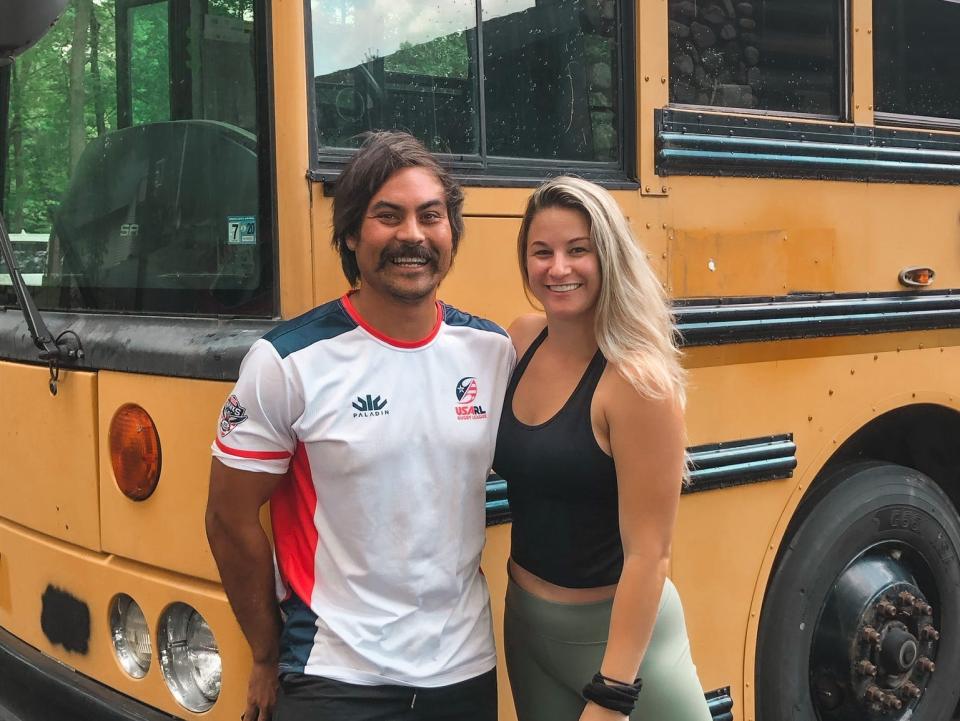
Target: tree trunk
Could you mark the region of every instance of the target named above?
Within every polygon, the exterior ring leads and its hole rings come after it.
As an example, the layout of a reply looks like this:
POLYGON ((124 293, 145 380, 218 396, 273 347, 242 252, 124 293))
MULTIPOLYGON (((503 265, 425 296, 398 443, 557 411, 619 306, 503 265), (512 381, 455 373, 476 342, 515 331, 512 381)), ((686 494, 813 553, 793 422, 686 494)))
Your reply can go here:
POLYGON ((88 35, 91 21, 92 7, 92 0, 76 0, 74 31, 70 60, 69 117, 69 153, 71 174, 78 161, 86 143, 84 70, 87 58, 88 35))
POLYGON ((90 66, 95 115, 96 128, 98 137, 105 134, 105 115, 103 91, 99 62, 100 44, 100 23, 94 10, 90 17, 90 66))
MULTIPOLYGON (((10 153, 7 163, 5 166, 4 185, 2 189, 3 197, 7 202, 6 206, 8 219, 10 214, 10 199, 11 189, 13 185, 12 180, 12 176, 15 169, 15 157, 13 152, 14 144, 14 136, 17 130, 16 122, 18 118, 14 115, 10 117, 7 130, 10 153)), ((18 108, 15 95, 18 82, 17 64, 12 64, 10 71, 9 103, 8 112, 14 111, 18 108)), ((1 153, 4 148, 0 148, 1 153)))
POLYGON ((24 115, 23 100, 25 87, 30 77, 33 63, 33 56, 28 54, 13 65, 11 81, 10 106, 12 113, 9 124, 10 164, 7 179, 8 188, 5 196, 8 200, 7 211, 7 219, 10 232, 17 233, 23 230, 23 216, 25 184, 25 161, 23 155, 24 115))

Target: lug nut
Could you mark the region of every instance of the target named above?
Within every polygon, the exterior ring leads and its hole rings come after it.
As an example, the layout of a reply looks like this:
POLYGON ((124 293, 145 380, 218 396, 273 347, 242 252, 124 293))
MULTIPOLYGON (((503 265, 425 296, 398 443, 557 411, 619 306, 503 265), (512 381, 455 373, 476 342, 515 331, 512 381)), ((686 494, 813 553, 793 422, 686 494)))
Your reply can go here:
POLYGON ((876 612, 883 617, 892 618, 896 616, 898 611, 896 607, 885 598, 876 605, 876 612))
POLYGON ((902 707, 902 701, 892 694, 887 694, 884 698, 882 702, 883 706, 889 709, 900 710, 902 707))
POLYGON ((879 632, 871 626, 865 626, 861 632, 861 638, 865 641, 872 644, 879 642, 881 637, 879 632))
POLYGON ((901 688, 902 692, 906 697, 915 699, 920 697, 921 693, 921 689, 913 683, 907 682, 901 688))
POLYGON ((932 640, 934 641, 939 640, 940 636, 939 632, 931 625, 928 624, 922 627, 920 631, 921 639, 926 640, 932 640))
POLYGON ((920 602, 917 606, 921 613, 925 615, 932 616, 933 612, 932 606, 928 604, 920 602))
POLYGON ((909 605, 915 605, 918 599, 914 595, 907 591, 903 591, 898 594, 898 597, 902 604, 909 605))
POLYGON ((869 685, 865 691, 865 697, 868 702, 881 702, 885 699, 886 695, 882 690, 875 685, 869 685))
POLYGON ((864 676, 876 676, 877 672, 877 667, 869 661, 863 658, 856 666, 857 673, 864 676))
POLYGON ((923 672, 932 674, 935 670, 935 663, 927 657, 921 657, 917 662, 917 667, 919 667, 923 672))

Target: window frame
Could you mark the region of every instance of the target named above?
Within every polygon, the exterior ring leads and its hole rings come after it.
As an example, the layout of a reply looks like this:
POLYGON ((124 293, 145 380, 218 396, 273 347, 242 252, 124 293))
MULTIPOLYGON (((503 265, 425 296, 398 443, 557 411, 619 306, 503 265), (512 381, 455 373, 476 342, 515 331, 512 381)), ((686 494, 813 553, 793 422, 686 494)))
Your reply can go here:
POLYGON ((852 123, 852 39, 851 35, 852 25, 852 0, 839 0, 839 30, 838 37, 840 49, 837 71, 839 77, 838 90, 840 95, 837 115, 751 108, 744 108, 716 105, 706 105, 668 102, 667 107, 672 109, 702 112, 746 115, 762 117, 783 118, 840 123, 852 123))
MULTIPOLYGON (((458 181, 469 186, 510 187, 532 187, 552 176, 563 173, 574 173, 611 189, 639 189, 637 160, 636 15, 636 4, 641 0, 617 0, 618 54, 619 72, 617 80, 619 107, 617 129, 619 144, 619 160, 614 162, 559 160, 490 155, 486 153, 486 134, 483 62, 482 0, 473 0, 477 25, 479 97, 478 101, 480 137, 480 154, 434 154, 438 161, 450 170, 458 181)), ((332 187, 347 161, 356 153, 356 149, 321 146, 319 140, 319 124, 314 83, 313 54, 313 22, 311 0, 304 0, 307 93, 310 160, 308 177, 311 181, 323 183, 327 192, 332 192, 332 187)))
MULTIPOLYGON (((270 259, 271 287, 269 291, 269 309, 266 315, 249 315, 148 311, 114 311, 99 309, 44 309, 44 315, 54 314, 85 317, 91 316, 162 317, 192 319, 213 318, 255 323, 279 318, 281 311, 280 244, 276 230, 278 226, 274 142, 276 121, 274 90, 272 20, 270 0, 254 0, 254 25, 253 29, 254 65, 257 129, 258 235, 268 239, 271 245, 270 252, 261 254, 270 259)), ((6 169, 10 152, 8 135, 11 65, 0 68, 0 213, 4 210, 6 169)), ((168 0, 170 12, 181 12, 185 4, 189 13, 189 0, 168 0)), ((156 0, 132 0, 131 5, 150 4, 156 0)), ((119 123, 120 80, 118 72, 118 130, 122 129, 119 123)))
POLYGON ((885 112, 875 112, 874 117, 876 126, 888 127, 911 128, 956 132, 960 132, 960 118, 945 118, 934 116, 915 115, 885 112))

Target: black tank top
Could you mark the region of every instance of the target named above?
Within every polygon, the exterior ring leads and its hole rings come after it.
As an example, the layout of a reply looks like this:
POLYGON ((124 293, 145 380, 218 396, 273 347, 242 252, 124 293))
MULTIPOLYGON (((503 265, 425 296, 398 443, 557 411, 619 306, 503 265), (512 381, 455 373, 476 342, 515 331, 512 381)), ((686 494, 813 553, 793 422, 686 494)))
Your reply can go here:
POLYGON ((512 557, 518 565, 550 583, 567 588, 588 588, 615 584, 619 579, 624 561, 619 528, 617 482, 613 459, 600 448, 592 430, 590 409, 593 395, 607 362, 598 350, 572 394, 558 413, 542 424, 530 426, 518 421, 513 412, 513 401, 516 387, 534 354, 548 336, 545 328, 518 362, 506 392, 495 452, 494 470, 507 481, 509 504, 512 516, 512 557))

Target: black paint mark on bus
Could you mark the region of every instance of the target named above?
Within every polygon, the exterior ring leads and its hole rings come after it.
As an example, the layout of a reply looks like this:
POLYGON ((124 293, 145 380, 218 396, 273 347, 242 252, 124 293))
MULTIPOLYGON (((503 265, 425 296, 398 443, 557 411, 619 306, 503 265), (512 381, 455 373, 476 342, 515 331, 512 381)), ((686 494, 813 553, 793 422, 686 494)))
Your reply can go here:
POLYGON ((90 613, 88 605, 66 591, 49 584, 42 597, 41 629, 51 644, 61 645, 68 651, 86 655, 89 650, 90 626, 90 613))

